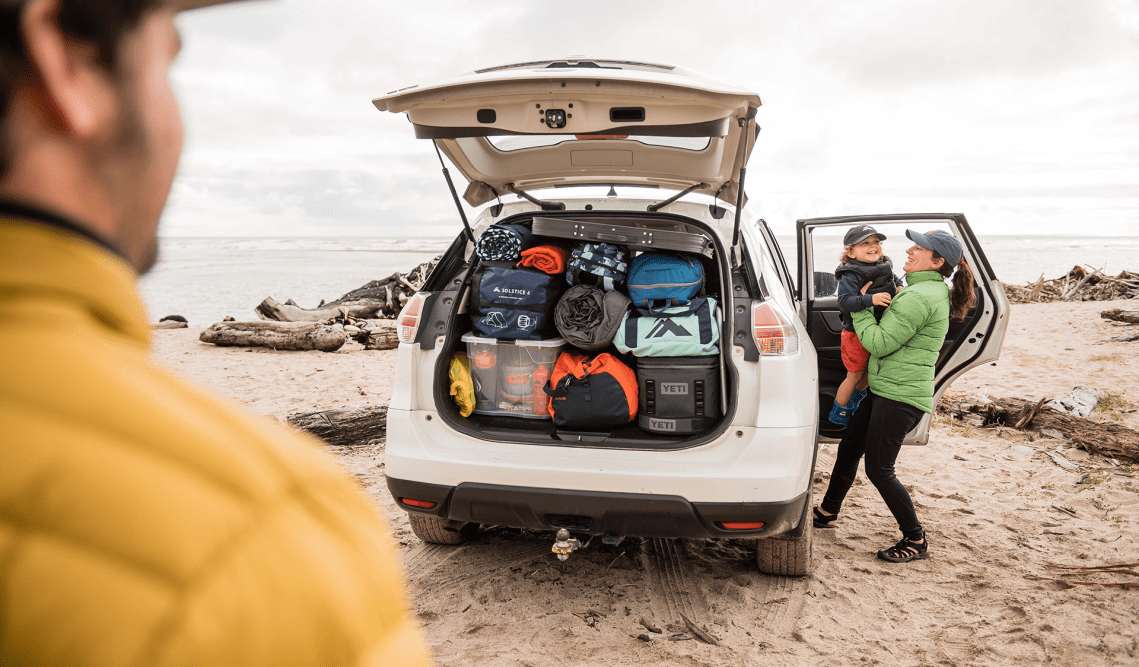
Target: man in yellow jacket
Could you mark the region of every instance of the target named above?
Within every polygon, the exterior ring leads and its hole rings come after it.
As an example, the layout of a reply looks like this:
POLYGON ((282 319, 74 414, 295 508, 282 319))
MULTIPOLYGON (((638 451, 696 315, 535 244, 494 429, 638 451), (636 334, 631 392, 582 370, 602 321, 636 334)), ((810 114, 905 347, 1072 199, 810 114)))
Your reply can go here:
POLYGON ((408 617, 400 566, 387 527, 366 498, 313 442, 220 402, 157 368, 149 357, 149 328, 134 282, 155 260, 156 229, 181 149, 182 127, 166 73, 179 47, 174 12, 215 0, 0 0, 0 662, 6 667, 29 665, 422 665, 430 662, 424 638, 408 617))

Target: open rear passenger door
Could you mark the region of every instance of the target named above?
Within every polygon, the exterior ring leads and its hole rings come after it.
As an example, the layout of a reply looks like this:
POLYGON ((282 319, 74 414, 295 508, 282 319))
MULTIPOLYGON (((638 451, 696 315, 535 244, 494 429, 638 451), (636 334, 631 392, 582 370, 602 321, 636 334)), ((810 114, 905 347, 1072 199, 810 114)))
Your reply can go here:
MULTIPOLYGON (((905 235, 906 228, 924 232, 939 228, 952 234, 963 244, 966 261, 977 279, 977 302, 964 320, 951 320, 949 331, 936 363, 935 402, 952 381, 970 369, 997 360, 1008 322, 1009 302, 963 214, 892 214, 882 215, 836 217, 799 220, 797 224, 799 265, 798 286, 801 316, 817 352, 819 369, 820 438, 840 439, 846 427, 834 424, 827 419, 836 391, 846 374, 840 355, 841 324, 833 272, 839 261, 844 233, 853 225, 869 224, 886 236, 883 245, 886 255, 894 260, 895 273, 901 278, 906 249, 913 245, 905 235)), ((927 444, 931 415, 926 415, 906 437, 905 444, 927 444)))

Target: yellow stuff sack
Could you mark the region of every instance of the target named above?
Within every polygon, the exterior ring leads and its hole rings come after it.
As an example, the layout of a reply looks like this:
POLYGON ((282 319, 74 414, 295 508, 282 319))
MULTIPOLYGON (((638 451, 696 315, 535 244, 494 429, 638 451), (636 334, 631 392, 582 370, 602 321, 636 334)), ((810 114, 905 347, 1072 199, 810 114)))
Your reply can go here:
POLYGON ((470 370, 469 358, 465 352, 457 352, 453 357, 449 367, 450 393, 462 416, 467 417, 471 414, 475 406, 474 386, 470 370))

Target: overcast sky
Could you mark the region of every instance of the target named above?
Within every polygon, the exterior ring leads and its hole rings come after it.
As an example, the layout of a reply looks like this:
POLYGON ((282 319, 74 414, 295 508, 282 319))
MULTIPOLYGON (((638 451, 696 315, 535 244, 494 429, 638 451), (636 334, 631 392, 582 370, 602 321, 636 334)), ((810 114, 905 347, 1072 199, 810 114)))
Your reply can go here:
POLYGON ((747 187, 753 208, 782 234, 799 218, 828 215, 920 211, 964 212, 978 233, 1139 234, 1139 0, 966 0, 846 2, 789 0, 720 2, 531 1, 398 3, 361 0, 274 0, 194 11, 179 17, 185 47, 174 72, 187 127, 187 144, 161 232, 167 235, 437 235, 454 233, 460 225, 429 142, 415 139, 406 117, 379 113, 369 100, 399 87, 429 82, 492 65, 580 54, 683 65, 758 92, 764 102, 757 119, 763 129, 750 162, 747 187))

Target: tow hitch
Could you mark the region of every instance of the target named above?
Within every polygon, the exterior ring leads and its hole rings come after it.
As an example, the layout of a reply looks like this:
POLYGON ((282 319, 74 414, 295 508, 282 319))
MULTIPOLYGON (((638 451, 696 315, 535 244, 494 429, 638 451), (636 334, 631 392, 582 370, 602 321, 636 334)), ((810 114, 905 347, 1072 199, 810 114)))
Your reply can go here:
POLYGON ((559 560, 563 561, 567 560, 570 554, 582 546, 577 538, 571 538, 568 530, 563 528, 557 531, 556 536, 556 541, 552 548, 552 552, 556 554, 559 560))

